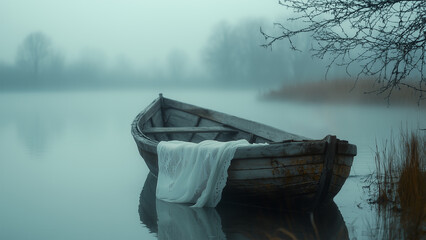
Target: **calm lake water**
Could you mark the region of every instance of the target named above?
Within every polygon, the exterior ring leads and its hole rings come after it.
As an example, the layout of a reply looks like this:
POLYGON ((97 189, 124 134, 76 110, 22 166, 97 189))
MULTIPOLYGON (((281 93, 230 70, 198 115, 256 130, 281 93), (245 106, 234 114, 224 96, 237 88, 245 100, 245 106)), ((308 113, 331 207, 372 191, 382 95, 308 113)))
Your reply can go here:
POLYGON ((264 123, 294 133, 313 138, 322 138, 328 134, 334 134, 358 146, 358 155, 355 159, 350 178, 335 199, 336 204, 314 215, 319 234, 313 230, 310 216, 278 213, 268 210, 250 210, 226 206, 216 209, 194 209, 157 201, 152 193, 156 186, 148 176, 149 171, 139 154, 130 132, 130 125, 134 117, 158 95, 158 89, 128 91, 37 92, 0 92, 0 239, 213 239, 254 239, 283 235, 287 229, 300 239, 318 235, 323 238, 340 238, 348 235, 350 239, 367 239, 375 220, 374 212, 366 202, 367 196, 363 192, 361 178, 374 170, 374 152, 376 139, 380 145, 393 132, 397 135, 401 126, 426 128, 426 113, 425 109, 377 106, 339 105, 270 101, 260 100, 256 91, 193 90, 162 90, 165 96, 264 123))

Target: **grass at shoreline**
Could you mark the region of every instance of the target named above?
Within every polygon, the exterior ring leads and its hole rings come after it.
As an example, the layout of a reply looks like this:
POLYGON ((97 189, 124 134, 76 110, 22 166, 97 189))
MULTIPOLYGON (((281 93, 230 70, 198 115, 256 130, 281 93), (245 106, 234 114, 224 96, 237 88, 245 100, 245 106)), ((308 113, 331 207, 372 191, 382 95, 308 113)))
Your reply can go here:
POLYGON ((424 107, 426 106, 425 101, 419 101, 420 94, 411 89, 406 87, 402 87, 399 89, 394 89, 388 101, 387 96, 389 92, 386 92, 379 94, 372 92, 381 86, 373 80, 348 80, 342 79, 338 80, 333 80, 302 83, 293 85, 286 85, 277 90, 273 90, 263 96, 268 99, 305 101, 316 102, 335 102, 344 103, 367 104, 374 104, 385 105, 389 104, 394 105, 412 105, 424 107))
POLYGON ((372 231, 372 236, 377 239, 422 239, 426 238, 426 186, 424 185, 426 182, 426 132, 419 130, 416 132, 401 131, 401 138, 392 138, 389 142, 385 143, 381 151, 376 145, 376 172, 368 182, 372 188, 370 203, 377 206, 377 228, 372 231))

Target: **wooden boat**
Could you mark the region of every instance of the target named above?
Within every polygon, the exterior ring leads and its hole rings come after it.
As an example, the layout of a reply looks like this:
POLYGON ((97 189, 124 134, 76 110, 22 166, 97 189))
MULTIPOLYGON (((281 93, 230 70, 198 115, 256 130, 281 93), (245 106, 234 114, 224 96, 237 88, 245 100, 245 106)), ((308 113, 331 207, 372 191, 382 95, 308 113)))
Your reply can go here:
POLYGON ((255 144, 248 146, 238 147, 229 167, 227 184, 223 192, 221 202, 232 201, 262 205, 271 204, 307 210, 315 208, 325 203, 329 203, 340 190, 349 175, 353 160, 357 151, 356 146, 330 135, 321 140, 313 140, 258 123, 215 111, 203 108, 166 98, 161 95, 137 116, 132 124, 131 130, 139 151, 152 173, 156 176, 158 172, 157 144, 161 141, 176 140, 195 142, 211 139, 222 141, 245 139, 252 143, 268 143, 267 145, 255 144))

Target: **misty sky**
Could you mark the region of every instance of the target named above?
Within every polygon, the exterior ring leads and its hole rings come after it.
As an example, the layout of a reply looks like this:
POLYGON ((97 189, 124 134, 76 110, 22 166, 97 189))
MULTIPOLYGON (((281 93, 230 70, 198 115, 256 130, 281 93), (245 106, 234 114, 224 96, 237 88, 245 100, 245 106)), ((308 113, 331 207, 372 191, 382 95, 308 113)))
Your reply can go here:
POLYGON ((85 54, 97 54, 106 59, 110 63, 123 60, 137 66, 143 64, 163 64, 170 51, 177 50, 187 53, 190 61, 198 61, 199 50, 205 45, 213 27, 223 21, 233 24, 248 18, 264 18, 270 20, 272 24, 287 10, 280 6, 276 0, 267 1, 263 0, 218 0, 214 1, 196 0, 167 1, 149 0, 126 0, 120 1, 101 0, 0 0, 0 62, 14 62, 17 48, 28 33, 36 31, 41 31, 51 38, 54 47, 60 50, 68 62, 85 54))

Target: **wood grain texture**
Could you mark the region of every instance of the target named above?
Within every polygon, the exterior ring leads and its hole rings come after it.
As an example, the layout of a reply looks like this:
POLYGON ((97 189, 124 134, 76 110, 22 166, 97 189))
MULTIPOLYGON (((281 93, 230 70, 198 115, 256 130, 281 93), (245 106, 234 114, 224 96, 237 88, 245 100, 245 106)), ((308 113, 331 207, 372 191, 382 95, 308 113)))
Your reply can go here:
MULTIPOLYGON (((162 109, 161 108, 151 117, 152 127, 164 127, 164 125, 162 109)), ((172 139, 165 133, 159 133, 154 136, 156 140, 161 141, 167 141, 170 139, 172 139)))
POLYGON ((251 121, 243 119, 230 115, 207 109, 165 98, 163 108, 172 108, 189 113, 217 122, 219 122, 225 125, 234 127, 243 131, 253 133, 266 139, 277 142, 292 139, 299 140, 308 139, 303 137, 293 134, 285 132, 281 130, 268 126, 251 121))
POLYGON ((278 189, 285 188, 288 186, 298 185, 304 183, 312 183, 318 185, 318 181, 321 175, 313 173, 314 174, 308 174, 296 176, 277 177, 271 178, 247 179, 228 179, 227 185, 237 188, 246 189, 248 188, 253 189, 270 188, 274 188, 278 189))
POLYGON ((228 178, 232 180, 237 179, 243 179, 248 180, 252 179, 273 178, 280 178, 288 176, 301 176, 314 173, 319 174, 323 171, 323 164, 310 164, 308 165, 302 165, 282 167, 266 168, 254 169, 250 169, 234 171, 229 171, 229 175, 228 178))
POLYGON ((236 133, 237 131, 233 129, 228 128, 219 126, 214 126, 216 127, 148 127, 143 130, 144 133, 149 134, 173 133, 199 133, 218 132, 227 132, 236 133))
POLYGON ((242 146, 237 149, 234 156, 235 159, 246 158, 268 157, 285 156, 313 155, 323 154, 325 150, 325 142, 319 141, 317 142, 295 142, 281 143, 277 143, 266 145, 262 145, 242 146))
POLYGON ((141 131, 143 129, 143 125, 148 121, 149 121, 151 117, 161 109, 161 102, 159 98, 158 98, 155 100, 139 114, 138 115, 135 119, 136 122, 133 123, 140 129, 137 130, 141 131))
POLYGON ((348 155, 338 154, 336 157, 336 164, 343 165, 350 167, 352 166, 353 162, 353 155, 348 155))
POLYGON ((274 168, 293 166, 302 165, 306 165, 322 163, 323 160, 321 155, 306 155, 308 156, 284 157, 259 158, 237 159, 233 159, 231 165, 229 169, 233 171, 236 170, 264 169, 265 168, 269 169, 274 168))

